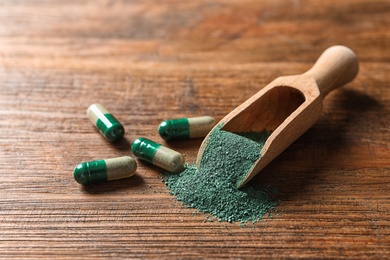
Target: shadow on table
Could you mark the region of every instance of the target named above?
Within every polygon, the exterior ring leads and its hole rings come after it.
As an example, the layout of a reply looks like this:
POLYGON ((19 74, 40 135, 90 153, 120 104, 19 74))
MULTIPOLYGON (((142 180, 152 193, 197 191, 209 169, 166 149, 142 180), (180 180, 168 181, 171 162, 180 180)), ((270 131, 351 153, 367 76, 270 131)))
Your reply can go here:
POLYGON ((122 151, 126 151, 130 152, 131 148, 131 142, 125 137, 120 140, 120 141, 113 143, 113 145, 117 150, 122 151))
POLYGON ((82 190, 87 193, 92 194, 99 194, 108 193, 116 191, 135 189, 133 188, 138 187, 144 185, 144 179, 139 175, 141 174, 137 173, 135 175, 129 178, 122 179, 103 183, 92 184, 84 186, 82 186, 82 190))

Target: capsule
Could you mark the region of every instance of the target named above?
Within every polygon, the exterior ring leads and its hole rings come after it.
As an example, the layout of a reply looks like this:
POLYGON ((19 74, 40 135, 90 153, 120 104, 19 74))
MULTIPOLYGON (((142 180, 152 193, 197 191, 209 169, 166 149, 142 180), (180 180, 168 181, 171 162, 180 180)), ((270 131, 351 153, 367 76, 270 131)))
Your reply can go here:
POLYGON ((183 155, 177 152, 162 145, 145 138, 137 138, 132 144, 131 148, 134 155, 139 158, 153 164, 170 172, 176 173, 181 172, 184 168, 185 159, 184 159, 183 155))
POLYGON ((122 156, 124 157, 113 158, 102 160, 97 160, 88 162, 84 162, 77 165, 74 170, 74 178, 79 184, 86 185, 94 183, 105 182, 120 179, 126 178, 130 177, 134 175, 137 168, 136 161, 132 158, 128 156, 122 156))
POLYGON ((124 128, 120 122, 100 104, 93 104, 88 107, 87 114, 90 120, 97 128, 100 132, 108 141, 113 142, 120 140, 124 135, 124 128))
POLYGON ((202 117, 187 118, 183 118, 168 120, 163 121, 158 127, 158 131, 160 135, 163 139, 167 141, 188 139, 193 138, 205 137, 215 125, 215 118, 208 116, 200 116, 202 117))

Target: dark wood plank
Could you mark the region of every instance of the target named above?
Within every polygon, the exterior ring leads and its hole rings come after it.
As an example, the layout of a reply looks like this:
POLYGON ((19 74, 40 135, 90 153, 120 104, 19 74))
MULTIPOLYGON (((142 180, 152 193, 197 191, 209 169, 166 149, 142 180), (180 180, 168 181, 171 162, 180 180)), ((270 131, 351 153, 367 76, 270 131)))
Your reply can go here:
MULTIPOLYGON (((178 1, 116 1, 2 0, 0 7, 0 258, 215 258, 331 258, 382 259, 390 257, 390 178, 389 174, 390 66, 389 2, 384 0, 314 1, 178 1), (130 155, 130 142, 141 135, 162 142, 156 130, 160 121, 170 117, 209 115, 221 118, 277 76, 301 73, 308 69, 323 50, 334 44, 344 44, 355 50, 361 62, 360 71, 356 80, 326 97, 323 118, 253 180, 278 187, 281 202, 271 214, 258 223, 245 226, 215 221, 207 221, 207 215, 185 207, 173 198, 161 180, 164 175, 158 169, 140 161, 136 176, 129 179, 83 188, 75 182, 72 176, 73 167, 81 161, 130 155), (98 134, 85 115, 87 107, 94 102, 103 103, 126 127, 126 139, 117 144, 109 144, 98 134)), ((188 162, 194 162, 201 140, 166 144, 185 154, 188 162)))

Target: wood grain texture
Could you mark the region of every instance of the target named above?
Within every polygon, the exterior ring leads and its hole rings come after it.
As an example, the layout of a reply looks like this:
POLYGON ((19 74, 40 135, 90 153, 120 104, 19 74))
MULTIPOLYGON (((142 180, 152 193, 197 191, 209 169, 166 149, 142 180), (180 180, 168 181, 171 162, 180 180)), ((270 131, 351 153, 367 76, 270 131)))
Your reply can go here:
MULTIPOLYGON (((204 1, 156 0, 120 1, 0 0, 0 258, 71 258, 76 259, 97 258, 325 258, 382 259, 390 257, 390 127, 390 33, 390 2, 385 0, 267 1, 204 1), (256 224, 242 227, 238 224, 205 221, 207 215, 185 207, 174 199, 161 181, 163 174, 158 168, 139 161, 137 173, 132 178, 88 187, 79 186, 72 177, 73 166, 83 161, 130 155, 130 143, 140 135, 163 143, 157 132, 157 126, 164 119, 175 117, 215 116, 217 121, 278 76, 296 74, 306 71, 326 48, 336 44, 346 45, 356 52, 360 61, 360 70, 356 79, 345 87, 330 93, 324 102, 324 113, 319 122, 252 180, 278 188, 281 202, 270 216, 256 224), (88 105, 100 102, 124 124, 126 132, 125 139, 117 144, 110 144, 97 132, 86 116, 88 105)), ((201 139, 166 144, 171 148, 186 154, 187 162, 195 162, 201 139)))

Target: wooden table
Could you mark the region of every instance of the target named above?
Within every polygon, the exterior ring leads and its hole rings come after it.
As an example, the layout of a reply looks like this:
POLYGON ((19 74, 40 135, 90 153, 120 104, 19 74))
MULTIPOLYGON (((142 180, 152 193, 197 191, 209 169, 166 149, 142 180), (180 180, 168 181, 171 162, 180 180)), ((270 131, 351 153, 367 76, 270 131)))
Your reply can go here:
MULTIPOLYGON (((386 0, 267 1, 247 0, 226 1, 136 0, 131 1, 97 0, 86 1, 2 0, 0 7, 0 258, 79 258, 167 258, 330 258, 379 259, 390 258, 390 91, 390 2, 386 0), (210 115, 219 119, 278 76, 302 73, 308 70, 325 48, 337 44, 347 45, 356 52, 360 60, 360 71, 355 81, 326 97, 323 118, 252 181, 271 185, 278 189, 281 202, 270 215, 254 225, 241 226, 237 223, 206 221, 208 215, 186 207, 172 197, 162 181, 163 173, 157 168, 139 161, 136 176, 129 179, 85 187, 75 182, 72 175, 74 166, 83 161, 131 155, 130 144, 136 138, 142 136, 164 143, 157 133, 157 125, 166 118, 210 115), (95 102, 101 102, 125 125, 125 140, 111 145, 97 132, 86 116, 86 107, 95 102)), ((165 144, 185 154, 188 162, 194 163, 201 139, 165 144)))

